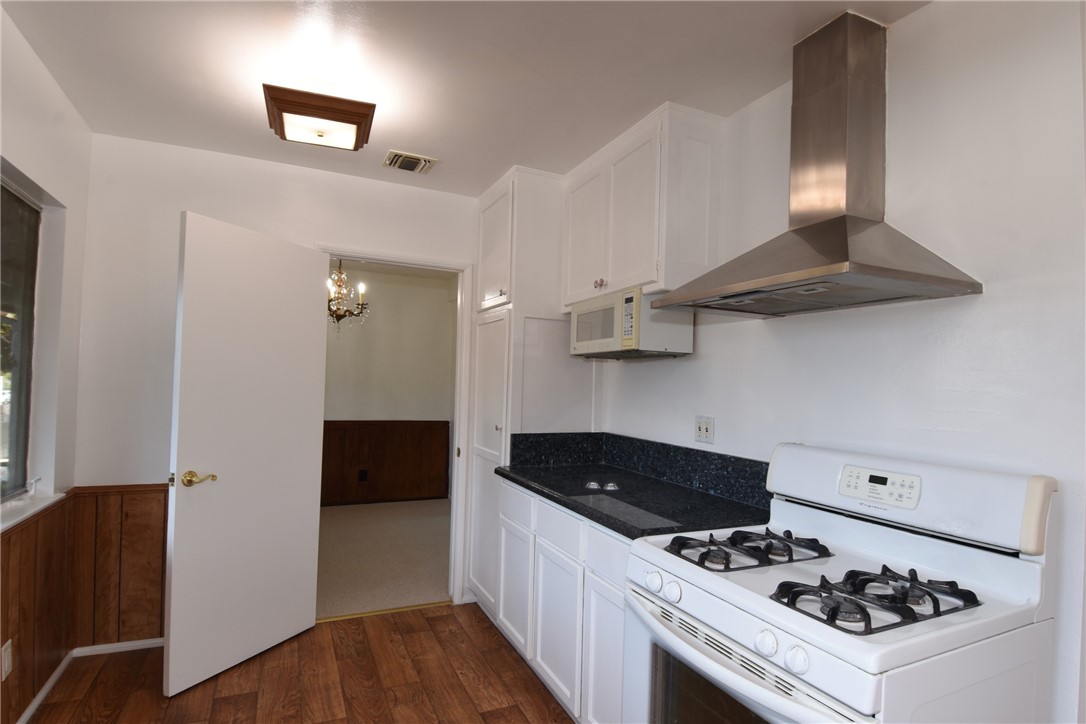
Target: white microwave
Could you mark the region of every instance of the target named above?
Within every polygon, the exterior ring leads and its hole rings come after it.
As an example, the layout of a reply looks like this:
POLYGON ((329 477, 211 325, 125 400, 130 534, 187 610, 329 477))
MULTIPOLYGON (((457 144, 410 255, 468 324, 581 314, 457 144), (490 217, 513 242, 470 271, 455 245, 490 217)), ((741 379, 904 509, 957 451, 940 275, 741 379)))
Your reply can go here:
POLYGON ((642 357, 674 357, 689 354, 693 351, 693 311, 686 309, 671 309, 653 310, 650 305, 651 299, 639 287, 608 294, 571 305, 570 355, 591 358, 624 359, 642 357))

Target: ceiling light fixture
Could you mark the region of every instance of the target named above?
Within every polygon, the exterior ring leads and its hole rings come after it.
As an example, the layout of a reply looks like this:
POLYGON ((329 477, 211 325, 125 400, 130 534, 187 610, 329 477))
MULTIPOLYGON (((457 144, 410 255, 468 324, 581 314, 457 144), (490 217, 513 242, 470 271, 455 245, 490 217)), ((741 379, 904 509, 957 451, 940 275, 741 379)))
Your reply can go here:
POLYGON ((369 313, 369 305, 365 300, 365 283, 359 283, 357 289, 357 301, 352 304, 356 297, 355 288, 350 286, 346 273, 343 269, 343 263, 341 258, 337 269, 332 271, 327 283, 329 294, 327 309, 329 322, 336 324, 338 331, 340 322, 345 319, 349 319, 349 324, 358 319, 360 325, 364 323, 369 313))
POLYGON ((270 85, 263 84, 270 128, 283 140, 299 142, 350 150, 360 150, 368 141, 375 108, 374 104, 270 85))

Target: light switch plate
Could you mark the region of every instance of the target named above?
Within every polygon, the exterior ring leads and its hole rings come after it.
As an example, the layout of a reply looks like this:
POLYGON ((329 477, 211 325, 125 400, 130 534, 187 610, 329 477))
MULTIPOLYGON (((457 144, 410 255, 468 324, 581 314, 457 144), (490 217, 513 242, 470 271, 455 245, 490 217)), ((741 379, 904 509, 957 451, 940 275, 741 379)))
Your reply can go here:
POLYGON ((715 435, 715 418, 710 416, 695 416, 695 442, 713 444, 715 435))

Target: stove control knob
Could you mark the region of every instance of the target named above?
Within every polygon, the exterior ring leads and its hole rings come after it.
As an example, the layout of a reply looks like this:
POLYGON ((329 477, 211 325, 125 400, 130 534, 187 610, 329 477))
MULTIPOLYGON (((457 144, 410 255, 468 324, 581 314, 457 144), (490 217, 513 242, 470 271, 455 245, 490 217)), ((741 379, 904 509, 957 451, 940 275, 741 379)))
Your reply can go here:
POLYGON ((673 603, 678 603, 682 597, 682 591, 678 582, 674 581, 669 581, 665 586, 663 590, 664 597, 669 601, 673 603))
POLYGON ((653 571, 646 574, 645 581, 646 587, 652 592, 656 593, 660 592, 663 586, 663 581, 661 573, 657 571, 653 571))
POLYGON ((809 667, 809 659, 804 649, 798 646, 793 646, 786 652, 784 661, 788 669, 797 674, 801 675, 806 673, 809 667))
POLYGON ((778 646, 776 638, 770 630, 764 629, 756 635, 755 643, 756 649, 762 654, 767 657, 773 657, 777 652, 778 646))

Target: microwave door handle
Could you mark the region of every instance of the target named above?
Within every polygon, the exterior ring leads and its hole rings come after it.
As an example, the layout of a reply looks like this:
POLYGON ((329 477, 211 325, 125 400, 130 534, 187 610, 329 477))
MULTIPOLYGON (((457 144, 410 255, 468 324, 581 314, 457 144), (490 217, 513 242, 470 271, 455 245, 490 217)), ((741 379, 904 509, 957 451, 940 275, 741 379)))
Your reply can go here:
POLYGON ((813 699, 806 697, 806 706, 772 692, 747 677, 752 677, 735 664, 722 656, 711 658, 700 650, 702 645, 696 647, 681 638, 663 624, 627 589, 625 595, 627 613, 632 612, 650 632, 652 638, 665 649, 711 681, 731 692, 762 706, 784 718, 800 723, 821 724, 832 721, 855 721, 843 718, 841 714, 823 706, 813 699))

